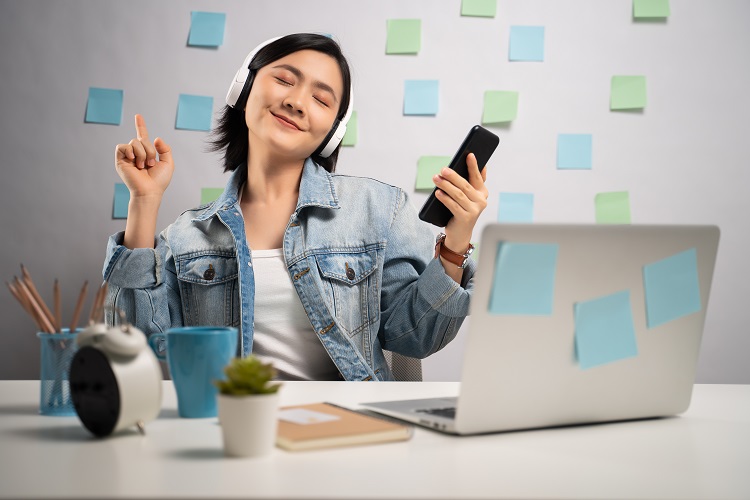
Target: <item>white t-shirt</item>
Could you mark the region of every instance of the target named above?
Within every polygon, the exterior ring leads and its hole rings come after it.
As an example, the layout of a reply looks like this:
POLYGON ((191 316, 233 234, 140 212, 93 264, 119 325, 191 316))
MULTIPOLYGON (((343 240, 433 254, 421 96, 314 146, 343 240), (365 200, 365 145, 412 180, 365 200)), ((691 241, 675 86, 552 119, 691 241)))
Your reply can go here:
POLYGON ((265 362, 272 362, 277 370, 279 380, 340 380, 338 370, 315 333, 291 281, 283 256, 282 248, 269 250, 252 250, 252 258, 255 281, 255 293, 253 354, 265 362))

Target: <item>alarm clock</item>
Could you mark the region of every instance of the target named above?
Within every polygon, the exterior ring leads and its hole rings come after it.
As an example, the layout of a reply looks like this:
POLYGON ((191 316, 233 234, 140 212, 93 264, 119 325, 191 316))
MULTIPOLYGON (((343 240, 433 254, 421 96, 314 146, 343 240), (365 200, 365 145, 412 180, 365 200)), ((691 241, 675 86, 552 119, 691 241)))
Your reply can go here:
POLYGON ((135 425, 141 433, 145 433, 145 424, 157 417, 161 409, 162 389, 162 372, 156 356, 148 345, 146 337, 142 331, 122 320, 120 325, 108 327, 103 323, 92 323, 77 335, 78 350, 71 362, 69 378, 71 395, 75 411, 84 427, 96 436, 103 437, 135 425))

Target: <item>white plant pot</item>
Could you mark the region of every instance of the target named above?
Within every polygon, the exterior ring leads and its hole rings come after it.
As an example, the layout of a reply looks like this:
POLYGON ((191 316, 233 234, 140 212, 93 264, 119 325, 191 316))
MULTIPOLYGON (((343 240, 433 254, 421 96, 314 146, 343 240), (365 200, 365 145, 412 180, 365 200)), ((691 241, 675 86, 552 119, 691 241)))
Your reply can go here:
POLYGON ((274 446, 276 438, 279 401, 278 393, 259 395, 237 396, 218 394, 218 416, 222 431, 225 454, 231 457, 258 457, 270 454, 274 446))

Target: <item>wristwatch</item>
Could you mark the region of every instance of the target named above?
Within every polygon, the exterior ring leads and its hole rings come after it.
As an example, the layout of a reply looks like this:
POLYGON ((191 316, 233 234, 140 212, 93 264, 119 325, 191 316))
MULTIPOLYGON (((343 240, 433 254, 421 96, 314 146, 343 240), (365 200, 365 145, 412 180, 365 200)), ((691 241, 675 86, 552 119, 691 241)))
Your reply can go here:
POLYGON ((439 233, 436 239, 435 252, 435 258, 442 257, 451 263, 462 269, 466 267, 470 256, 474 250, 474 246, 470 244, 468 248, 464 254, 460 254, 453 251, 446 247, 444 243, 446 237, 446 233, 439 233))

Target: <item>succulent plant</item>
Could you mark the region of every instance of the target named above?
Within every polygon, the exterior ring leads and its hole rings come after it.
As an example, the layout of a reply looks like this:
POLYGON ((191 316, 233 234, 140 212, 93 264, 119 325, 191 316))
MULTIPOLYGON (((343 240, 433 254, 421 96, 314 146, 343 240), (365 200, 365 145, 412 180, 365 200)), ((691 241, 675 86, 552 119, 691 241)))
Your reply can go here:
POLYGON ((264 363, 255 356, 251 355, 245 358, 234 358, 224 369, 226 380, 218 380, 214 382, 221 394, 238 396, 247 395, 255 395, 276 393, 281 385, 277 383, 275 384, 270 383, 277 373, 272 363, 264 363))

